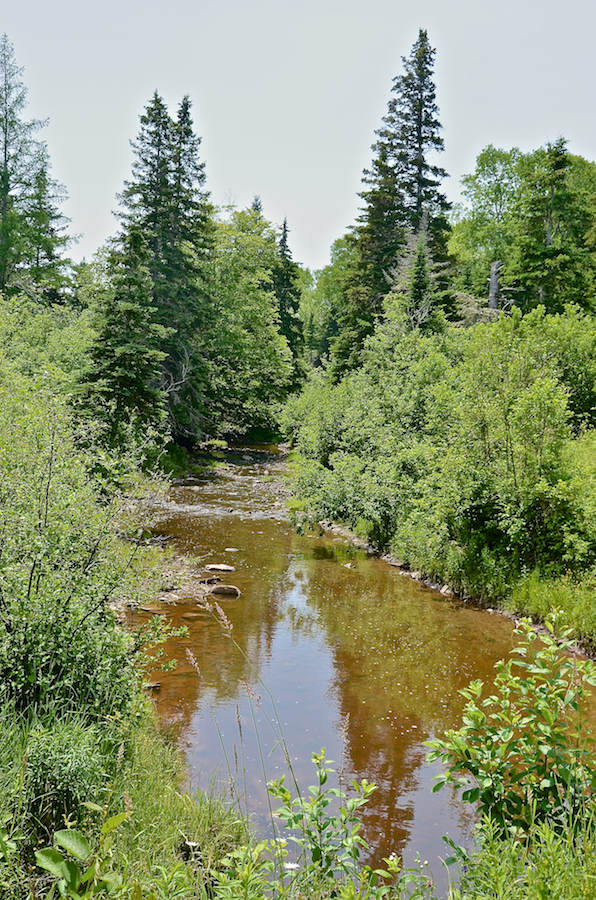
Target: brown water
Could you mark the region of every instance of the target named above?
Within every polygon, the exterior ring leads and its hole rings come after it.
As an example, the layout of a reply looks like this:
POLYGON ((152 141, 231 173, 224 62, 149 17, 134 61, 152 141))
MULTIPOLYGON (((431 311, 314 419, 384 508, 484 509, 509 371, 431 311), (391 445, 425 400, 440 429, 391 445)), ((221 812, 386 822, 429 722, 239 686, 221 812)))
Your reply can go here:
POLYGON ((298 536, 287 521, 283 502, 267 480, 276 465, 273 450, 251 448, 230 457, 233 464, 197 482, 173 487, 159 528, 172 537, 178 550, 199 557, 204 564, 223 562, 237 567, 226 579, 242 590, 240 599, 219 600, 230 620, 239 651, 209 614, 184 601, 168 609, 173 623, 188 626, 188 637, 171 640, 166 651, 180 661, 173 673, 156 675, 162 686, 155 703, 164 722, 178 727, 194 786, 207 786, 214 775, 227 786, 231 772, 243 804, 260 830, 270 834, 270 817, 265 782, 287 771, 278 736, 282 729, 298 783, 304 787, 314 782, 311 753, 325 747, 329 758, 343 763, 344 781, 366 778, 380 786, 364 813, 364 835, 371 846, 373 863, 395 850, 409 863, 417 852, 439 872, 438 857, 446 855, 441 835, 466 843, 470 832, 470 814, 449 791, 430 793, 438 767, 426 765, 423 741, 459 725, 463 700, 457 692, 473 678, 492 679, 494 663, 511 649, 511 624, 505 619, 445 597, 403 575, 395 568, 330 534, 298 536), (198 659, 204 684, 185 657, 187 646, 198 659), (248 695, 261 695, 258 704, 248 695))

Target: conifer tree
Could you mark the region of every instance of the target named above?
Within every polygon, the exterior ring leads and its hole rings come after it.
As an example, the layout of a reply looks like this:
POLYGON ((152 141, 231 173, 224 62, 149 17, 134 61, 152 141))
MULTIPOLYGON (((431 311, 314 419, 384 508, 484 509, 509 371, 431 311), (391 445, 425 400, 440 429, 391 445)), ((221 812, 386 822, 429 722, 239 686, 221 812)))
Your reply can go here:
POLYGON ((372 333, 375 321, 382 313, 384 296, 389 292, 392 270, 405 250, 409 233, 418 233, 424 223, 433 255, 444 255, 447 224, 445 217, 449 204, 440 189, 440 181, 447 173, 429 160, 429 154, 443 149, 433 75, 434 50, 429 45, 427 32, 421 29, 408 59, 402 58, 405 74, 395 77, 387 112, 373 148, 374 155, 371 168, 363 173, 367 189, 360 194, 365 204, 353 233, 356 246, 355 261, 348 283, 338 333, 331 347, 331 374, 336 378, 359 364, 360 351, 366 337, 372 333))
POLYGON ((49 176, 49 164, 44 153, 40 153, 41 158, 39 166, 32 179, 29 194, 23 205, 23 229, 24 261, 23 272, 35 285, 39 286, 43 300, 48 303, 62 302, 70 284, 69 271, 70 261, 63 256, 63 252, 70 243, 70 238, 66 232, 66 224, 68 220, 60 211, 59 204, 66 200, 66 190, 49 176))
POLYGON ((411 258, 407 267, 407 276, 402 290, 403 304, 403 310, 410 328, 422 330, 432 329, 436 322, 435 316, 438 304, 434 283, 432 267, 429 258, 426 235, 421 231, 411 252, 411 258))
POLYGON ((389 160, 395 169, 396 180, 401 190, 408 221, 411 228, 418 233, 425 216, 430 231, 434 222, 442 223, 443 217, 450 207, 445 195, 440 191, 440 181, 448 175, 445 170, 431 163, 428 157, 429 153, 444 150, 433 76, 435 50, 430 47, 426 30, 420 29, 418 38, 413 47, 409 59, 402 57, 405 74, 395 77, 386 117, 378 133, 380 146, 384 146, 389 160))
POLYGON ((79 409, 91 415, 101 428, 100 440, 108 446, 122 448, 132 440, 140 442, 151 428, 160 428, 164 424, 166 395, 160 387, 161 369, 166 354, 160 349, 169 333, 156 319, 157 309, 152 304, 152 281, 148 265, 149 256, 144 237, 134 225, 122 239, 121 246, 111 252, 108 264, 109 284, 95 293, 94 321, 96 336, 88 354, 89 366, 81 375, 78 395, 79 409))
POLYGON ((284 219, 280 236, 277 247, 277 258, 271 272, 272 286, 279 305, 280 332, 286 339, 294 360, 294 381, 296 385, 301 379, 303 374, 302 357, 304 342, 303 330, 299 312, 300 298, 300 289, 298 281, 299 265, 293 261, 288 242, 288 234, 287 219, 284 219))
POLYGON ((38 120, 26 121, 23 116, 27 103, 27 90, 22 81, 22 69, 17 66, 13 48, 5 34, 0 40, 0 292, 7 293, 28 288, 31 283, 38 289, 34 292, 50 302, 59 298, 59 289, 64 286, 69 260, 63 259, 62 252, 69 242, 64 232, 67 219, 59 212, 59 205, 66 197, 66 191, 50 177, 48 152, 45 144, 34 136, 48 123, 38 120))
POLYGON ((213 238, 211 209, 204 186, 204 165, 199 158, 200 139, 193 133, 189 98, 183 98, 176 121, 171 118, 161 97, 156 92, 141 118, 141 128, 138 138, 132 145, 135 156, 131 181, 126 182, 119 201, 125 210, 121 213, 123 248, 127 247, 126 237, 133 228, 141 235, 148 249, 148 265, 152 288, 152 304, 156 307, 158 320, 168 331, 161 346, 164 356, 161 368, 161 389, 167 394, 170 421, 174 435, 180 440, 191 439, 201 433, 207 377, 207 365, 201 339, 211 322, 211 306, 209 292, 209 269, 213 238))

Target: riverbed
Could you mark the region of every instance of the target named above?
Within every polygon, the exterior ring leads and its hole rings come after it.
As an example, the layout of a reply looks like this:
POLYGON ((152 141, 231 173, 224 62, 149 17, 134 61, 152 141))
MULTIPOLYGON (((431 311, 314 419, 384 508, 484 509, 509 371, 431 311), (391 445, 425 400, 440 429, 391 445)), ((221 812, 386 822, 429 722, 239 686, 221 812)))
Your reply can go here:
POLYGON ((239 448, 203 476, 173 486, 160 514, 159 528, 179 554, 190 557, 196 573, 215 563, 234 567, 224 578, 242 591, 238 598, 217 598, 233 628, 231 635, 212 614, 196 605, 196 590, 175 589, 174 601, 161 604, 174 626, 185 625, 189 634, 169 640, 166 655, 179 661, 174 671, 152 675, 160 686, 154 697, 162 722, 174 731, 188 758, 190 785, 205 788, 214 780, 251 816, 256 829, 267 836, 273 832, 266 782, 285 775, 289 786, 294 777, 303 790, 314 783, 311 755, 325 747, 344 787, 353 779, 374 781, 378 787, 363 815, 363 834, 372 849, 366 861, 376 864, 393 851, 409 863, 419 854, 437 874, 446 851, 441 836, 469 845, 473 816, 450 789, 432 794, 433 778, 440 769, 426 764, 424 742, 460 724, 463 700, 457 692, 475 678, 491 681, 495 662, 509 653, 513 629, 509 620, 430 589, 365 550, 355 548, 344 537, 317 529, 299 536, 289 522, 281 489, 281 457, 275 447, 239 448), (197 661, 200 675, 188 657, 188 649, 197 661))

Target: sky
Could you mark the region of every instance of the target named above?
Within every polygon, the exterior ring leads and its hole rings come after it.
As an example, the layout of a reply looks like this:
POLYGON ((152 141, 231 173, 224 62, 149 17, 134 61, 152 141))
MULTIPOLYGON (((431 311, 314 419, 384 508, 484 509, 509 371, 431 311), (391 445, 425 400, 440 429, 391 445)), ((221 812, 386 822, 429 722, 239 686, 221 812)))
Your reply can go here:
POLYGON ((328 263, 330 244, 352 224, 358 212, 362 170, 371 163, 371 145, 387 107, 393 78, 403 71, 402 56, 408 56, 421 28, 425 28, 435 52, 435 81, 445 144, 439 163, 451 174, 444 187, 450 200, 458 201, 461 176, 473 170, 476 156, 487 144, 529 151, 563 135, 571 151, 596 160, 594 53, 596 45, 596 2, 590 0, 298 0, 18 0, 0 0, 0 31, 8 34, 29 93, 28 117, 51 120, 41 134, 48 144, 54 177, 66 186, 69 196, 63 210, 71 219, 71 231, 82 236, 70 252, 74 259, 88 258, 116 229, 117 194, 131 171, 130 141, 138 134, 139 117, 156 89, 174 112, 185 93, 190 96, 213 203, 246 206, 259 194, 266 217, 279 224, 287 217, 294 259, 313 269, 328 263))

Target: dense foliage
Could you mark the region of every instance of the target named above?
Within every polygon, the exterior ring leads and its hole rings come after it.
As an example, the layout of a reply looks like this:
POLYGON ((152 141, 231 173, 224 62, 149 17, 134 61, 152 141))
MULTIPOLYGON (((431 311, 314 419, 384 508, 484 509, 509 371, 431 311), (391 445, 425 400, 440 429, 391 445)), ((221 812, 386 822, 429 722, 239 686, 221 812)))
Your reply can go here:
POLYGON ((505 298, 526 310, 542 303, 551 312, 561 311, 566 303, 573 302, 585 308, 593 307, 596 256, 594 250, 596 165, 568 152, 565 140, 560 139, 526 155, 516 149, 505 151, 489 145, 478 155, 475 172, 462 178, 463 194, 466 202, 456 210, 449 245, 456 262, 456 282, 460 288, 485 297, 491 265, 498 261, 500 265, 499 301, 505 298))
POLYGON ((275 402, 279 403, 286 396, 293 370, 293 357, 286 338, 280 331, 280 314, 273 276, 279 263, 279 256, 275 230, 255 206, 246 210, 232 210, 227 218, 218 221, 214 269, 214 295, 217 326, 210 338, 211 384, 208 404, 220 433, 241 433, 246 426, 266 428, 275 424, 275 402))
POLYGON ((590 471, 594 442, 584 428, 593 424, 596 333, 593 320, 572 307, 563 315, 547 315, 542 308, 523 318, 519 313, 467 329, 446 328, 433 334, 411 329, 399 306, 366 344, 361 368, 334 386, 321 374, 314 376, 302 395, 286 407, 286 422, 301 458, 295 469, 295 488, 310 516, 345 521, 382 547, 389 546, 406 564, 448 581, 465 591, 489 597, 506 597, 514 584, 535 569, 548 576, 583 572, 595 563, 596 541, 592 514, 594 495, 590 471))

